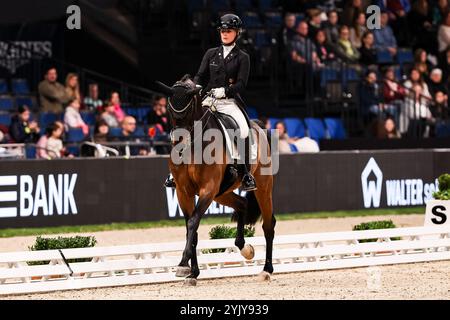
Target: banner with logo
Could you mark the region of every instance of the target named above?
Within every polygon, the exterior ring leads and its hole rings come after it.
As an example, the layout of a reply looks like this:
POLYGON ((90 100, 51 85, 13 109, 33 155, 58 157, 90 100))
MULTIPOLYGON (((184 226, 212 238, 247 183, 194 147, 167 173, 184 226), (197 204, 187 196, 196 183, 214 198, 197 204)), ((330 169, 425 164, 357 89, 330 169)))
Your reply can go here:
MULTIPOLYGON (((66 159, 47 161, 36 160, 2 161, 0 167, 0 228, 98 224, 117 222, 132 222, 182 218, 183 214, 179 207, 175 190, 163 188, 163 183, 168 173, 167 157, 119 159, 66 159)), ((393 208, 409 206, 424 206, 437 188, 437 179, 440 174, 450 171, 450 151, 428 150, 398 151, 323 152, 318 154, 298 154, 280 155, 280 170, 274 178, 274 213, 350 210, 370 208, 393 208)), ((213 202, 205 215, 230 215, 233 210, 213 202)))

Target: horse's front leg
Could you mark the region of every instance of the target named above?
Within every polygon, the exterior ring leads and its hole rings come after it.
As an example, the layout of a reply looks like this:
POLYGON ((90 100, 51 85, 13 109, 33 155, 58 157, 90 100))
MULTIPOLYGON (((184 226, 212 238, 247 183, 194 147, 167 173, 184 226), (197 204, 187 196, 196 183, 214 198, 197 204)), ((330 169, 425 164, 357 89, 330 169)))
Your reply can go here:
MULTIPOLYGON (((181 192, 177 192, 178 201, 180 206, 180 208, 183 212, 185 218, 186 230, 186 243, 188 240, 189 233, 188 224, 189 220, 193 213, 195 206, 195 196, 190 196, 181 192)), ((184 252, 175 274, 178 277, 185 277, 189 275, 191 271, 189 264, 189 258, 184 252)))
POLYGON ((183 253, 183 261, 186 259, 191 260, 191 272, 187 277, 185 281, 185 285, 196 285, 196 280, 200 272, 198 266, 196 249, 198 241, 198 235, 197 233, 201 218, 205 212, 211 204, 214 198, 214 192, 207 191, 209 192, 200 192, 198 203, 195 207, 193 214, 189 219, 187 224, 188 234, 186 245, 185 249, 183 253))

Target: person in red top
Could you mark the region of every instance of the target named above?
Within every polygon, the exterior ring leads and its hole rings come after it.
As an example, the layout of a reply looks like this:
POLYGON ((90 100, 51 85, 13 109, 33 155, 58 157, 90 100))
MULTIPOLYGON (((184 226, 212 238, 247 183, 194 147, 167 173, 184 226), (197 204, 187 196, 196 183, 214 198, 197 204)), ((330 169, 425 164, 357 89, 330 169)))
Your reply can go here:
POLYGON ((118 121, 121 122, 123 121, 126 115, 122 108, 121 109, 121 104, 120 97, 118 92, 112 92, 110 98, 110 103, 114 105, 114 109, 115 115, 118 121))
POLYGON ((401 85, 395 81, 395 75, 394 70, 391 66, 385 70, 384 74, 383 87, 383 95, 385 107, 384 107, 387 112, 393 116, 396 123, 398 124, 399 119, 398 116, 404 105, 404 100, 406 93, 406 89, 401 85))

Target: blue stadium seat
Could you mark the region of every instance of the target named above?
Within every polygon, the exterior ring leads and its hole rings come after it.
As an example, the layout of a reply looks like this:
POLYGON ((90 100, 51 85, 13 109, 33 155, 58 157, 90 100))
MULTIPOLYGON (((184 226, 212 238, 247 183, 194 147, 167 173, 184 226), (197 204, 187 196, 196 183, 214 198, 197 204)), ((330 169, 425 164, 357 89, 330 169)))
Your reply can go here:
POLYGON ((258 28, 262 26, 262 24, 259 15, 255 12, 247 12, 242 15, 242 21, 245 27, 248 28, 258 28))
POLYGON ((7 83, 5 79, 0 79, 0 95, 2 95, 8 93, 8 87, 7 83))
POLYGON ((11 123, 11 115, 9 114, 1 114, 0 112, 0 124, 2 125, 9 126, 11 123))
POLYGON ((377 51, 377 63, 382 64, 389 64, 393 63, 393 58, 390 53, 389 51, 385 50, 381 50, 377 51))
POLYGON ((270 35, 264 30, 258 30, 254 32, 252 38, 253 38, 253 42, 255 47, 258 48, 266 47, 270 45, 270 35))
POLYGON ((79 142, 83 141, 85 137, 81 128, 70 128, 66 133, 66 141, 71 142, 79 142))
POLYGON ((236 10, 240 13, 244 12, 245 11, 249 11, 253 9, 252 0, 238 0, 240 1, 236 1, 236 10))
POLYGON ((59 120, 61 121, 63 118, 63 114, 57 114, 49 112, 44 112, 39 114, 39 123, 42 129, 43 128, 44 129, 51 124, 56 121, 59 120))
POLYGON ((325 87, 326 83, 329 81, 336 81, 338 76, 338 71, 335 69, 331 69, 333 68, 326 67, 321 70, 320 79, 321 83, 321 87, 325 87))
POLYGON ((110 128, 109 131, 109 135, 112 137, 120 137, 122 134, 122 129, 119 127, 115 128, 110 128))
POLYGON ((12 90, 15 95, 28 95, 30 92, 28 84, 26 79, 12 79, 12 90))
POLYGON ((137 137, 144 137, 146 136, 144 127, 142 126, 138 126, 135 131, 133 135, 137 137))
POLYGON ((445 137, 450 137, 450 123, 448 122, 439 122, 436 124, 435 131, 436 137, 442 138, 445 137))
POLYGON ((96 121, 95 114, 91 112, 86 112, 84 111, 80 113, 82 118, 84 122, 90 126, 91 126, 95 125, 96 121))
POLYGON ((338 118, 325 118, 324 120, 330 138, 333 139, 345 139, 347 135, 342 120, 338 118))
POLYGON ((15 100, 17 108, 25 105, 29 107, 29 108, 33 108, 33 102, 31 98, 32 97, 26 96, 17 96, 15 100))
POLYGON ((66 147, 68 152, 76 157, 78 157, 80 154, 80 147, 77 145, 70 145, 66 147))
POLYGON ((275 118, 270 118, 268 119, 271 127, 271 129, 275 129, 275 127, 276 123, 280 121, 281 120, 283 119, 275 118))
POLYGON ((246 110, 248 115, 250 119, 258 119, 258 114, 256 109, 252 107, 246 107, 246 110))
POLYGON ((7 96, 2 96, 4 97, 0 97, 0 111, 11 111, 14 109, 14 105, 13 100, 12 98, 7 96))
POLYGON ((26 145, 25 148, 25 153, 26 159, 35 159, 36 157, 36 146, 34 145, 26 145))
POLYGON ((294 144, 289 143, 290 150, 294 153, 298 152, 298 149, 296 145, 294 144))
POLYGON ((315 140, 318 142, 326 137, 326 130, 324 124, 321 119, 315 118, 305 118, 304 120, 307 128, 308 130, 308 134, 310 138, 315 140))
POLYGON ((211 2, 213 12, 219 12, 227 10, 230 8, 230 4, 229 0, 212 0, 212 4, 211 2))
POLYGON ((259 4, 259 7, 260 11, 266 11, 272 9, 274 4, 273 5, 273 0, 258 0, 259 4))
POLYGON ((298 137, 300 138, 305 136, 305 127, 303 123, 300 119, 296 118, 285 118, 284 121, 288 135, 291 137, 298 137))
POLYGON ((399 49, 397 53, 397 63, 399 63, 401 65, 407 63, 413 63, 414 59, 412 51, 409 49, 399 49))
POLYGON ((283 23, 282 16, 280 12, 266 12, 265 15, 265 20, 266 26, 273 29, 278 28, 280 28, 283 23))

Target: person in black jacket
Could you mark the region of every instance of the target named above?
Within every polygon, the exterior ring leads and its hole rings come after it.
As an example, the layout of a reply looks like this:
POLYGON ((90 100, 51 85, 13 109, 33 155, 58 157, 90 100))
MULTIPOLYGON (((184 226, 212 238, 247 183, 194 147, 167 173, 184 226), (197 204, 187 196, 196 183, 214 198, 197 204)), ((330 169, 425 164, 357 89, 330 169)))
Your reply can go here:
POLYGON ((13 117, 10 126, 9 131, 10 135, 14 142, 19 143, 31 143, 36 142, 39 138, 39 133, 40 129, 36 121, 30 121, 30 109, 26 106, 20 106, 18 109, 18 114, 13 117))
MULTIPOLYGON (((250 150, 249 146, 250 126, 248 117, 244 108, 244 103, 240 95, 244 90, 247 84, 250 68, 250 57, 236 45, 236 41, 241 33, 242 23, 241 19, 236 15, 232 14, 225 14, 220 19, 218 29, 221 39, 222 45, 208 50, 205 54, 194 80, 196 84, 202 87, 202 96, 206 93, 210 93, 203 101, 202 105, 209 107, 214 106, 219 113, 223 113, 232 117, 238 124, 240 131, 240 138, 244 140, 245 151, 241 151, 239 155, 240 159, 244 158, 245 163, 239 166, 243 172, 242 189, 246 191, 256 190, 256 184, 254 178, 250 172, 250 150)), ((175 187, 174 183, 170 175, 165 184, 166 187, 175 187)))

